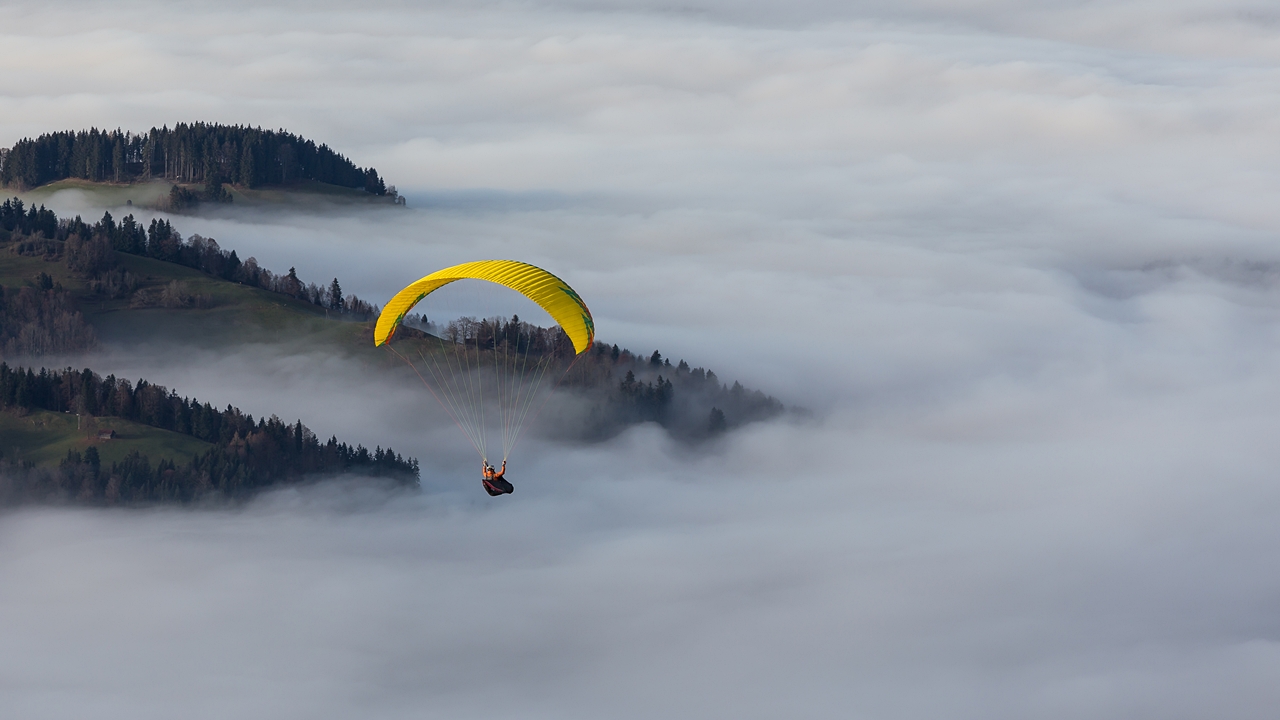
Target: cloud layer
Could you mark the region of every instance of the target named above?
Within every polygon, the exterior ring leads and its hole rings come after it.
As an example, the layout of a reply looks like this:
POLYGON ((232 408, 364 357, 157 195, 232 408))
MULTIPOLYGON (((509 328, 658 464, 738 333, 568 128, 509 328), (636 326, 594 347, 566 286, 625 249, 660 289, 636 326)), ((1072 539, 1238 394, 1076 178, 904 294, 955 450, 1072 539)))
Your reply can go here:
MULTIPOLYGON (((0 145, 47 130, 90 126, 135 128, 197 119, 288 127, 376 167, 411 199, 408 211, 234 214, 175 218, 175 225, 317 282, 340 275, 345 289, 377 302, 433 267, 476 257, 518 257, 552 268, 589 299, 603 340, 702 364, 816 413, 751 429, 695 454, 645 427, 594 448, 529 443, 513 473, 518 493, 498 504, 481 497, 467 450, 415 388, 282 343, 225 354, 169 346, 105 347, 92 366, 247 410, 301 418, 317 430, 423 457, 425 494, 388 497, 341 481, 267 497, 238 512, 20 510, 0 518, 0 691, 24 717, 656 717, 1256 717, 1277 704, 1275 428, 1280 424, 1277 172, 1275 16, 1248 3, 680 3, 596 3, 345 5, 14 4, 0 11, 0 145)), ((102 212, 81 194, 52 197, 59 211, 102 212)))

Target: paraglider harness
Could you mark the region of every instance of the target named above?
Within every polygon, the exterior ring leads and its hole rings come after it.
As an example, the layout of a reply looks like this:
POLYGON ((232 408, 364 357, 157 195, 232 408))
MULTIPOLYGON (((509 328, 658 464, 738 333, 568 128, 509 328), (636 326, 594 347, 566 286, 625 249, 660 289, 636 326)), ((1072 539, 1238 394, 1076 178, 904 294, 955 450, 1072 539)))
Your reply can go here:
POLYGON ((495 470, 486 460, 483 465, 482 478, 482 483, 487 493, 491 496, 495 496, 512 493, 515 488, 504 478, 506 461, 503 461, 501 470, 495 470))

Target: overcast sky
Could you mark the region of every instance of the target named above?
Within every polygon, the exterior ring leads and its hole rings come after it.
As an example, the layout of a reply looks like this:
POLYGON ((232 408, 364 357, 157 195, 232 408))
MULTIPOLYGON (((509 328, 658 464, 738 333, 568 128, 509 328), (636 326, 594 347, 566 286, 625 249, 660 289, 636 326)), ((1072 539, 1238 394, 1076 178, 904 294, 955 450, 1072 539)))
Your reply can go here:
MULTIPOLYGON (((591 305, 601 340, 702 364, 814 412, 735 432, 723 444, 693 453, 646 427, 589 448, 530 442, 512 462, 516 494, 492 501, 480 491, 469 450, 421 393, 346 362, 281 344, 222 352, 158 345, 102 348, 92 366, 254 412, 298 417, 318 431, 422 457, 424 493, 392 496, 348 482, 274 494, 238 511, 25 509, 0 516, 0 698, 20 717, 731 718, 1258 718, 1280 705, 1280 490, 1276 485, 1280 349, 1280 16, 1268 4, 1237 2, 815 2, 305 3, 8 3, 0 8, 0 147, 45 131, 93 126, 136 130, 199 120, 289 128, 377 169, 409 198, 408 210, 175 217, 174 225, 320 283, 338 275, 345 289, 377 303, 433 268, 476 257, 525 258, 567 279, 591 305)), ((48 201, 61 212, 101 213, 84 195, 63 192, 48 201)))

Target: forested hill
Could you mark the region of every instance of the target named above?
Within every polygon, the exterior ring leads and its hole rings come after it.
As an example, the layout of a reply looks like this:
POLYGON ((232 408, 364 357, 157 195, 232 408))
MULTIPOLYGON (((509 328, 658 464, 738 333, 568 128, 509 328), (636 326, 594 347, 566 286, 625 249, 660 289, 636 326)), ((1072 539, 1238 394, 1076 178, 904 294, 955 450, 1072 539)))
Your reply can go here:
POLYGON ((0 252, 40 260, 35 267, 27 266, 27 283, 6 289, 0 277, 0 356, 78 352, 93 347, 96 336, 77 307, 78 302, 125 301, 131 309, 150 307, 209 309, 211 300, 187 292, 185 283, 175 281, 163 287, 146 287, 144 281, 124 266, 123 258, 131 255, 150 258, 197 270, 219 279, 288 296, 346 320, 368 320, 377 317, 379 308, 353 295, 345 295, 336 277, 326 287, 301 281, 292 267, 285 275, 258 266, 254 257, 241 261, 235 252, 221 249, 214 239, 193 235, 185 239, 167 220, 153 219, 147 228, 128 214, 118 222, 107 212, 96 224, 86 224, 79 218, 63 219, 44 207, 27 206, 15 197, 0 204, 0 252), (84 288, 75 293, 54 282, 55 265, 67 269, 84 288))
POLYGON ((419 461, 380 447, 371 452, 367 448, 339 442, 335 436, 324 443, 299 421, 291 425, 274 416, 257 420, 230 405, 223 411, 140 379, 135 386, 120 378, 99 376, 90 370, 12 368, 0 361, 0 410, 23 414, 41 411, 87 415, 93 427, 73 444, 86 450, 69 450, 56 470, 4 455, 14 448, 0 448, 0 504, 65 500, 105 504, 189 501, 214 493, 228 498, 243 497, 265 488, 297 482, 314 475, 347 473, 388 478, 403 485, 416 486, 419 480, 419 461), (181 463, 163 459, 153 466, 150 458, 136 451, 107 467, 100 458, 98 434, 104 426, 110 443, 112 423, 127 420, 196 439, 210 445, 210 449, 181 463))
POLYGON ((386 195, 387 186, 374 168, 361 168, 331 148, 283 130, 266 130, 246 126, 180 122, 172 128, 166 126, 138 134, 117 130, 88 130, 55 132, 18 141, 12 148, 0 149, 0 185, 26 189, 69 178, 120 183, 163 178, 174 182, 219 185, 224 182, 250 188, 309 180, 386 195))

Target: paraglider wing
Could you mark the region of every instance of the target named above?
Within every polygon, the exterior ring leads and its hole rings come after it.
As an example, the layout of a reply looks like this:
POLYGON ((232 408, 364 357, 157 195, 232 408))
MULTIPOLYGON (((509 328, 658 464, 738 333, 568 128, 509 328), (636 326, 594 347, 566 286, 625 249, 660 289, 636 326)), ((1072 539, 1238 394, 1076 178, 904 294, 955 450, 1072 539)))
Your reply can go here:
MULTIPOLYGON (((558 277, 530 264, 507 260, 487 260, 465 263, 437 271, 410 284, 387 301, 374 329, 374 345, 383 346, 410 366, 479 453, 488 468, 489 435, 501 429, 503 465, 522 433, 526 420, 536 416, 550 394, 549 383, 561 367, 562 347, 545 329, 518 322, 515 315, 505 325, 500 318, 475 323, 473 318, 459 318, 469 321, 466 332, 429 335, 424 347, 414 347, 422 368, 388 344, 409 311, 440 288, 460 280, 483 280, 472 286, 503 296, 493 284, 521 293, 547 313, 572 344, 579 357, 594 343, 594 323, 590 312, 578 294, 558 277), (484 344, 478 334, 483 327, 491 328, 484 344)), ((486 471, 486 489, 492 494, 510 493, 510 485, 499 475, 490 477, 486 471)), ((434 296, 423 304, 440 306, 440 296, 434 296)), ((562 371, 567 374, 576 357, 562 371)))
POLYGON ((486 260, 460 264, 431 273, 406 287, 387 302, 377 323, 374 335, 374 346, 380 346, 389 341, 405 316, 415 305, 433 291, 457 280, 474 279, 489 281, 519 292, 541 307, 565 332, 579 355, 590 347, 594 340, 594 323, 588 308, 575 291, 560 279, 545 270, 529 264, 510 260, 486 260))

